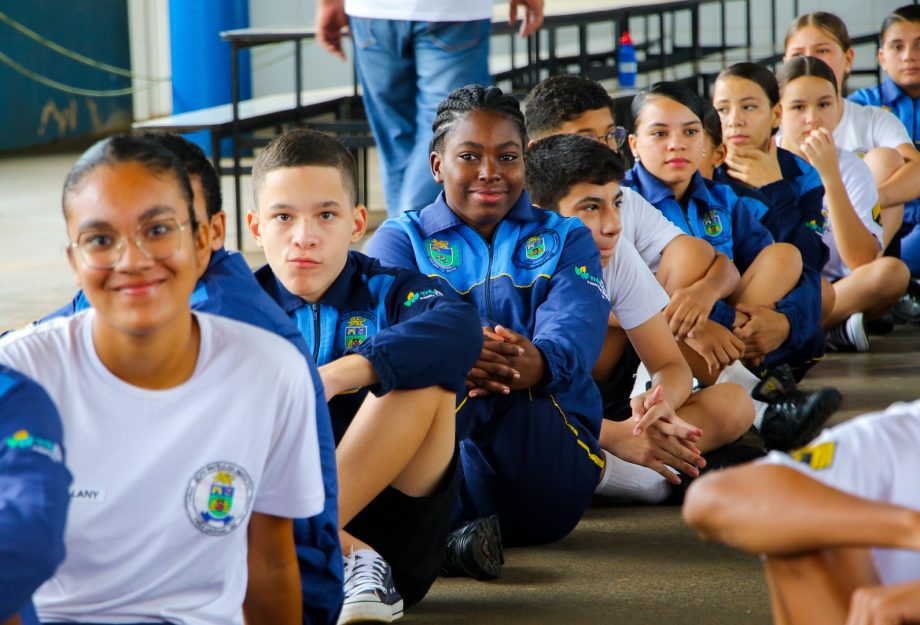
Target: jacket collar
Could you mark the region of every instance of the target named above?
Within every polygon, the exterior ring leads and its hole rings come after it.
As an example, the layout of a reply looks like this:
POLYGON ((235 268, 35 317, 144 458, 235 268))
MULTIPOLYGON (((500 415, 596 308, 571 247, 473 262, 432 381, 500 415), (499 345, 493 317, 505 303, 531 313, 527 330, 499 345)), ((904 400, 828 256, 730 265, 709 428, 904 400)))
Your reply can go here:
MULTIPOLYGON (((442 191, 434 202, 420 211, 419 220, 423 237, 427 239, 437 233, 465 223, 446 203, 444 192, 442 191)), ((521 195, 511 208, 504 219, 510 219, 520 221, 538 221, 541 217, 540 209, 533 206, 526 191, 522 191, 521 195)))
MULTIPOLYGON (((342 309, 349 305, 359 305, 363 302, 354 302, 351 297, 353 280, 361 280, 357 259, 354 253, 350 252, 343 269, 320 300, 319 304, 331 306, 338 309, 342 309)), ((263 287, 285 312, 289 314, 309 303, 298 295, 291 293, 271 270, 270 266, 266 264, 256 271, 256 277, 263 287)))
POLYGON ((903 97, 909 97, 890 77, 886 77, 881 84, 879 88, 882 102, 893 102, 903 97))
MULTIPOLYGON (((677 199, 669 187, 647 170, 641 163, 637 162, 633 168, 633 175, 638 184, 638 192, 650 203, 657 206, 661 201, 677 199)), ((710 196, 702 176, 698 171, 693 174, 688 191, 692 199, 700 200, 709 204, 710 196)))

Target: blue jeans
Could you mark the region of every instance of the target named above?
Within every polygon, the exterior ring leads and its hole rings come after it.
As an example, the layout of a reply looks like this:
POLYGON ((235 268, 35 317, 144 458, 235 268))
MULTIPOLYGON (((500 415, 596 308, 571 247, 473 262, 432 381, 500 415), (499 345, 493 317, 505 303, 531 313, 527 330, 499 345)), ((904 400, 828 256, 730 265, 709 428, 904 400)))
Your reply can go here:
POLYGON ((431 176, 429 161, 429 145, 432 125, 438 104, 454 89, 471 84, 492 84, 488 68, 490 20, 463 22, 417 22, 350 17, 350 26, 355 49, 355 63, 363 94, 364 107, 379 151, 382 180, 388 214, 395 217, 405 210, 420 209, 433 202, 441 189, 431 176))

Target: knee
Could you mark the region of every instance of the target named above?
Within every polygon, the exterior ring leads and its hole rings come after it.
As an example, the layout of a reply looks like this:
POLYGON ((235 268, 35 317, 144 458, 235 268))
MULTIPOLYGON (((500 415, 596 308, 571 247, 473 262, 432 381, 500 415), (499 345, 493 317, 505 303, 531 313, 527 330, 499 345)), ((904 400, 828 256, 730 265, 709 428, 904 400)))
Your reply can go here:
POLYGON ((703 277, 709 269, 715 258, 715 251, 710 244, 702 239, 691 236, 680 236, 672 241, 665 249, 658 272, 658 279, 669 293, 675 290, 689 285, 703 277))
POLYGON ((869 279, 879 290, 883 294, 898 300, 906 291, 910 280, 910 271, 906 264, 899 259, 891 257, 881 257, 869 264, 869 279))
POLYGON ((771 244, 765 248, 760 255, 770 265, 771 272, 776 272, 772 275, 781 275, 790 276, 795 275, 797 281, 802 272, 803 264, 801 253, 794 245, 787 243, 780 242, 771 244))
POLYGON ((894 148, 878 147, 871 150, 865 155, 863 160, 872 172, 878 186, 888 180, 897 170, 903 166, 905 162, 902 156, 894 148))

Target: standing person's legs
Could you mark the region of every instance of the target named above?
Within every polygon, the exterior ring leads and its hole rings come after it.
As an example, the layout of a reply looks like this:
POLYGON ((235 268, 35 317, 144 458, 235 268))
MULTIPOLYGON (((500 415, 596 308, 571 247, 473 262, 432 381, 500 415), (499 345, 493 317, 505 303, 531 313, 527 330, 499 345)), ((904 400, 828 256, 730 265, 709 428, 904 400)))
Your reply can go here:
MULTIPOLYGON (((365 111, 374 136, 378 152, 383 189, 388 212, 391 216, 399 214, 400 193, 405 184, 405 172, 415 145, 416 103, 416 80, 415 59, 410 43, 412 22, 350 17, 350 29, 354 44, 355 66, 362 89, 365 111)), ((425 162, 427 169, 427 152, 425 162)))
POLYGON ((415 95, 414 145, 406 163, 403 184, 396 207, 388 206, 390 215, 398 214, 399 211, 421 209, 435 200, 441 188, 432 178, 429 162, 431 129, 438 105, 452 90, 471 84, 489 85, 492 81, 488 66, 490 26, 489 19, 463 22, 413 22, 413 35, 412 42, 415 60, 415 95))

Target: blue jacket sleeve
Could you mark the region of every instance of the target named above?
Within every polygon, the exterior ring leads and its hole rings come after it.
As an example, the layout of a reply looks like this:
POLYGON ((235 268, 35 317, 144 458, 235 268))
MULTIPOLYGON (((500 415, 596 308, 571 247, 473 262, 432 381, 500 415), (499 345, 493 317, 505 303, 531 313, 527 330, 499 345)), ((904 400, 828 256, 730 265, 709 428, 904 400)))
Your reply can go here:
POLYGON ((821 290, 820 273, 807 265, 803 265, 802 275, 796 287, 777 303, 776 310, 786 316, 790 325, 790 333, 785 342, 793 349, 797 349, 809 340, 819 326, 821 315, 821 290))
POLYGON ((414 271, 399 269, 385 296, 386 310, 389 327, 382 329, 353 350, 370 360, 380 381, 370 390, 379 396, 395 389, 415 389, 433 386, 442 386, 458 393, 464 392, 466 375, 473 366, 482 349, 483 335, 478 313, 471 305, 444 294, 435 281, 414 271))
POLYGON ((548 375, 545 384, 546 391, 553 393, 566 390, 573 386, 573 381, 589 375, 599 356, 606 334, 610 304, 603 280, 599 254, 588 228, 580 226, 568 232, 560 260, 550 281, 546 296, 536 311, 535 326, 532 341, 545 358, 548 375))
POLYGON ((796 246, 802 255, 804 264, 821 271, 830 253, 820 237, 823 230, 823 202, 824 190, 822 185, 814 186, 800 196, 794 186, 785 179, 765 186, 760 189, 763 194, 772 204, 768 219, 764 224, 769 229, 775 240, 790 243, 796 246))
POLYGON ((63 538, 71 477, 63 462, 62 431, 57 411, 47 393, 37 384, 19 376, 14 377, 0 369, 0 538, 0 622, 21 610, 29 601, 33 592, 53 574, 65 555, 63 538))
POLYGON ((402 267, 420 271, 416 263, 414 251, 410 240, 407 234, 398 228, 383 225, 374 233, 367 246, 366 254, 372 258, 377 258, 382 265, 392 267, 402 267))
POLYGON ((767 228, 762 225, 751 211, 747 210, 739 199, 733 209, 732 216, 733 237, 732 241, 734 261, 742 273, 747 269, 765 247, 773 242, 773 238, 767 228))
POLYGON ((81 311, 91 307, 81 288, 69 303, 62 306, 53 312, 34 323, 39 324, 55 318, 72 316, 81 311))

